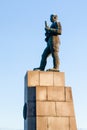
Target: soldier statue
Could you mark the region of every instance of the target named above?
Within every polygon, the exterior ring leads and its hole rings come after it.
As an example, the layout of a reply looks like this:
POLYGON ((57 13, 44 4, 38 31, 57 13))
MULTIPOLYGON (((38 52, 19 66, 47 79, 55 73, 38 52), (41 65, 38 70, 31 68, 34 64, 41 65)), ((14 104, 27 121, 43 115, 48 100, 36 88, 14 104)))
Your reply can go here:
POLYGON ((58 71, 59 73, 59 64, 60 64, 59 60, 59 56, 58 55, 60 42, 59 37, 60 34, 61 36, 62 26, 61 28, 61 23, 56 20, 58 20, 58 16, 53 14, 50 16, 50 20, 52 23, 50 27, 48 26, 46 20, 45 23, 45 32, 46 30, 45 36, 46 36, 45 40, 47 43, 47 45, 42 55, 42 60, 41 58, 40 66, 37 68, 32 69, 35 70, 39 70, 44 71, 45 69, 45 67, 47 62, 47 58, 51 53, 53 60, 53 68, 52 69, 48 69, 48 71, 58 71))

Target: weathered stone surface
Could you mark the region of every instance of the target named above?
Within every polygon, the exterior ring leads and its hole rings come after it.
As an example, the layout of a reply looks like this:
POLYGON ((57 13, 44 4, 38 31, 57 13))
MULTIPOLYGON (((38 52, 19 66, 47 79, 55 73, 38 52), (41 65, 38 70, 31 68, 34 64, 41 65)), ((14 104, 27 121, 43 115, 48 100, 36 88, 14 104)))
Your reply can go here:
POLYGON ((54 88, 56 85, 57 87, 60 86, 65 86, 65 77, 64 72, 57 72, 59 73, 55 72, 53 74, 53 84, 54 88))
POLYGON ((76 122, 75 117, 70 117, 70 130, 77 130, 76 122))
POLYGON ((40 86, 42 87, 36 87, 36 100, 42 101, 47 99, 47 96, 46 87, 40 86))
POLYGON ((75 117, 74 112, 74 107, 73 103, 72 92, 71 87, 65 87, 65 80, 64 73, 62 72, 53 72, 35 71, 28 71, 25 77, 25 88, 24 97, 24 101, 27 105, 27 109, 26 118, 24 121, 24 130, 77 130, 76 125, 75 117))
POLYGON ((65 87, 66 97, 66 101, 73 101, 72 95, 72 91, 71 87, 65 87))
POLYGON ((27 102, 27 75, 26 73, 24 80, 24 102, 27 102))
POLYGON ((27 122, 26 129, 24 130, 36 130, 36 117, 29 117, 27 118, 27 122))
POLYGON ((24 102, 27 102, 27 86, 24 86, 24 102))
POLYGON ((34 87, 35 86, 31 87, 26 87, 25 91, 27 89, 26 93, 25 98, 27 102, 39 100, 40 101, 47 100, 47 88, 44 86, 40 86, 34 87))
POLYGON ((28 102, 27 105, 27 116, 30 117, 34 116, 35 118, 36 114, 36 102, 28 102))
POLYGON ((29 86, 33 87, 34 86, 38 86, 40 83, 40 72, 38 71, 28 71, 27 74, 27 78, 26 76, 27 80, 27 84, 28 88, 29 86))
POLYGON ((48 72, 40 71, 40 86, 53 86, 53 72, 48 72))
POLYGON ((24 130, 27 130, 27 126, 28 124, 27 120, 28 119, 24 120, 24 130))
POLYGON ((27 102, 29 102, 32 101, 30 102, 36 101, 36 87, 25 87, 27 88, 26 99, 27 97, 27 102))
POLYGON ((36 120, 36 125, 37 123, 36 128, 37 126, 36 130, 47 130, 47 121, 48 123, 47 117, 37 117, 36 120))
POLYGON ((47 94, 48 100, 53 101, 65 101, 65 98, 64 87, 47 87, 47 94))
POLYGON ((73 103, 71 102, 56 102, 56 103, 57 116, 70 116, 68 117, 73 116, 74 116, 74 112, 73 103))
POLYGON ((56 72, 46 71, 48 72, 42 71, 28 71, 25 77, 26 86, 29 86, 27 87, 32 86, 30 87, 36 86, 40 86, 38 85, 43 86, 65 86, 65 81, 64 72, 56 72))
POLYGON ((48 117, 48 130, 69 130, 69 118, 67 117, 48 117))
POLYGON ((41 102, 37 101, 36 104, 36 115, 39 116, 55 116, 56 115, 55 106, 55 102, 46 102, 48 101, 41 102))

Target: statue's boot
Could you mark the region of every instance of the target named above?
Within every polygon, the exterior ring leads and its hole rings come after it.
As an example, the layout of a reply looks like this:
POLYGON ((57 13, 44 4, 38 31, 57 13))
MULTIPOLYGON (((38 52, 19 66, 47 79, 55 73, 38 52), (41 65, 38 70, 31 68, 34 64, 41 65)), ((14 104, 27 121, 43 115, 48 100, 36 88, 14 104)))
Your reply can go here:
POLYGON ((45 71, 50 71, 59 72, 61 71, 55 68, 50 68, 52 69, 48 69, 45 71))
POLYGON ((35 71, 45 71, 39 67, 37 68, 32 69, 35 71))

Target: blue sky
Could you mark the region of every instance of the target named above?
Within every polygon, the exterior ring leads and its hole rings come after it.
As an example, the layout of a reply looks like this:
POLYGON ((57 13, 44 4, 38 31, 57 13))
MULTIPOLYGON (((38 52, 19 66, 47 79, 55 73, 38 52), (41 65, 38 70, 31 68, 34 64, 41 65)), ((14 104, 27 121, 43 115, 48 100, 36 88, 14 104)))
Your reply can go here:
MULTIPOLYGON (((42 0, 44 1, 39 0, 35 1, 36 0, 0 0, 0 128, 4 127, 5 128, 15 128, 19 129, 19 128, 23 129, 23 123, 22 112, 24 101, 24 77, 27 70, 31 70, 35 67, 38 67, 40 62, 42 52, 46 46, 44 39, 45 38, 44 33, 44 21, 47 20, 50 26, 49 18, 50 14, 58 14, 59 20, 62 25, 62 36, 60 36, 61 43, 59 55, 61 64, 60 65, 60 71, 65 72, 66 86, 70 86, 72 87, 74 103, 75 111, 76 115, 77 127, 82 128, 87 128, 87 71, 87 16, 87 0, 72 0, 74 1, 66 0, 68 1, 62 0, 42 0)), ((46 68, 52 67, 52 58, 49 56, 48 61, 46 68)))

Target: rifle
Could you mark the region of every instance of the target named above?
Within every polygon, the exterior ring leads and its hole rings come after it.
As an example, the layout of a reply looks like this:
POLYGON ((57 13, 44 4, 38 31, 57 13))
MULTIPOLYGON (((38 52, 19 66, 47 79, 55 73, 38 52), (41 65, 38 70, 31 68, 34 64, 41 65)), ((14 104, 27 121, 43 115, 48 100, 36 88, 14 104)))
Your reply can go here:
MULTIPOLYGON (((45 41, 48 42, 50 36, 48 31, 46 29, 45 37, 46 35, 45 41)), ((45 28, 48 27, 47 22, 46 20, 45 23, 45 28)))
POLYGON ((45 27, 47 27, 47 21, 45 21, 45 27))

